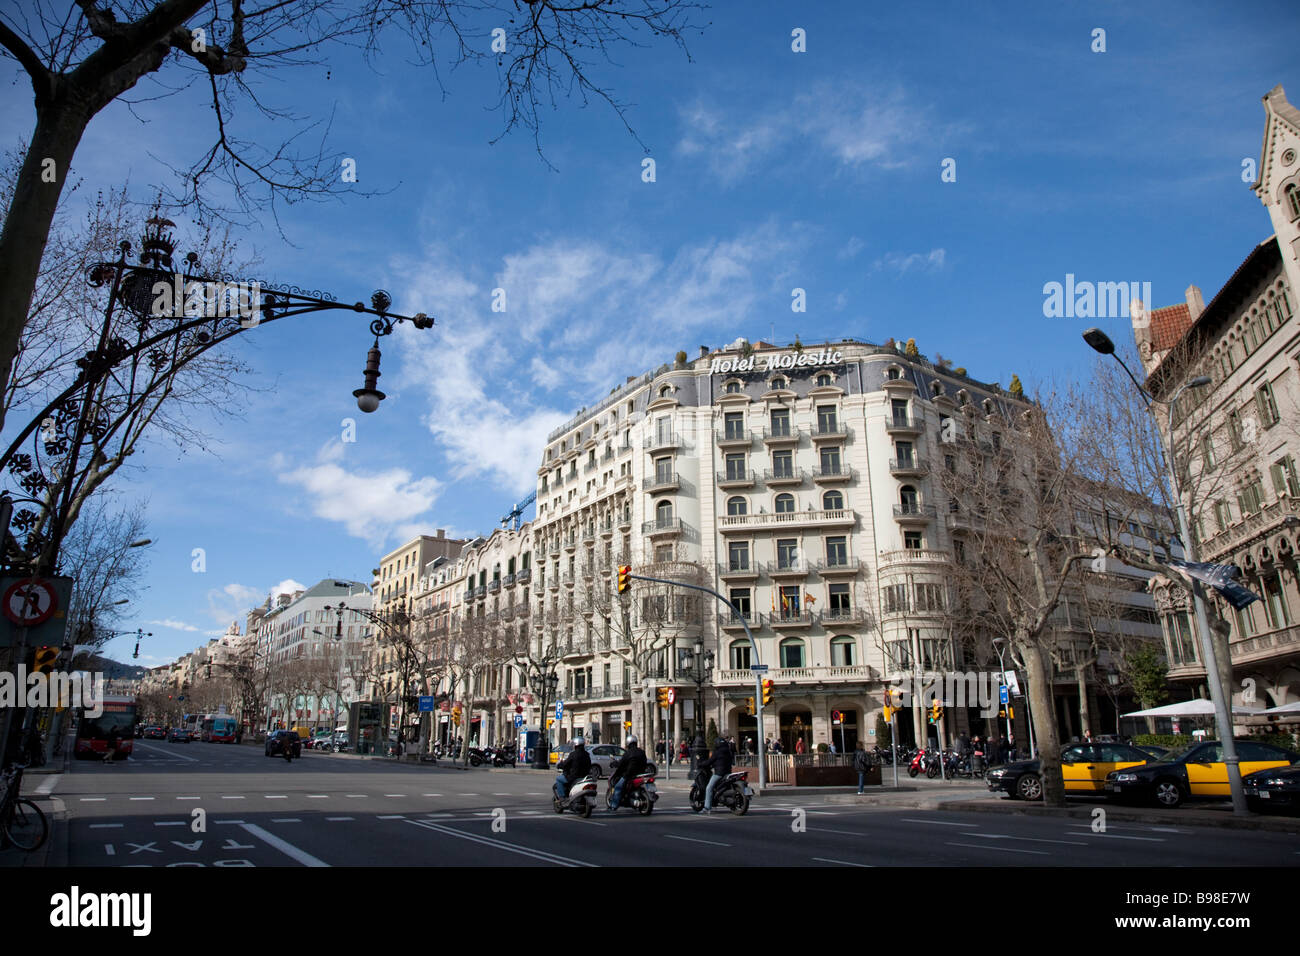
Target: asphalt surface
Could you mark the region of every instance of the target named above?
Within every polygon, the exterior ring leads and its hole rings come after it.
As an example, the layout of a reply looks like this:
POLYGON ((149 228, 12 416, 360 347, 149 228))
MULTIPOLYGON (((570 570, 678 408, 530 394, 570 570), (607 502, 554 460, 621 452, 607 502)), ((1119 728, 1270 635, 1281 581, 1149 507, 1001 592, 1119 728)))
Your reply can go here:
MULTIPOLYGON (((554 774, 524 769, 458 769, 308 752, 294 762, 265 757, 260 747, 137 740, 133 759, 112 764, 71 761, 66 772, 24 781, 55 820, 55 835, 40 862, 48 866, 348 866, 352 865, 649 866, 783 865, 788 866, 1243 866, 1300 864, 1300 834, 1229 829, 1186 824, 1175 814, 1129 821, 1101 819, 1084 803, 1078 815, 1006 812, 978 781, 926 789, 926 781, 903 793, 880 792, 861 801, 850 794, 772 789, 754 799, 748 815, 692 813, 687 804, 685 772, 659 782, 661 797, 652 816, 598 809, 590 819, 554 814, 549 793, 554 774), (985 811, 944 807, 944 801, 974 801, 985 811)), ((21 866, 9 849, 0 862, 21 866)))

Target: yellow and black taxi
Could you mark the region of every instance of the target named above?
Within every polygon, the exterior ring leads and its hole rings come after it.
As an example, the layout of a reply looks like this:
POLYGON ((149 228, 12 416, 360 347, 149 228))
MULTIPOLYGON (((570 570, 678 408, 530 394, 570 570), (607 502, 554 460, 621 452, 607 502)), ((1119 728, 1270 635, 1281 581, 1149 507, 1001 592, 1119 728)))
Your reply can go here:
MULTIPOLYGON (((1159 806, 1175 808, 1192 798, 1226 798, 1230 797, 1226 765, 1223 761, 1222 746, 1219 741, 1203 741, 1146 766, 1117 770, 1107 775, 1105 782, 1105 793, 1120 799, 1154 803, 1159 806)), ((1236 743, 1240 772, 1243 778, 1258 771, 1287 767, 1300 758, 1300 754, 1272 745, 1240 738, 1236 743)))
MULTIPOLYGON (((1130 745, 1115 743, 1073 744, 1063 749, 1061 755, 1061 766, 1066 794, 1095 794, 1101 792, 1108 774, 1118 769, 1140 766, 1152 759, 1150 755, 1130 745)), ((1030 800, 1041 800, 1043 792, 1040 760, 1026 760, 1013 762, 990 770, 986 776, 987 787, 992 792, 1005 791, 1015 798, 1030 800)))
POLYGON ((1243 787, 1248 807, 1252 812, 1278 811, 1295 813, 1300 812, 1300 763, 1294 763, 1289 767, 1260 770, 1243 776, 1243 787))

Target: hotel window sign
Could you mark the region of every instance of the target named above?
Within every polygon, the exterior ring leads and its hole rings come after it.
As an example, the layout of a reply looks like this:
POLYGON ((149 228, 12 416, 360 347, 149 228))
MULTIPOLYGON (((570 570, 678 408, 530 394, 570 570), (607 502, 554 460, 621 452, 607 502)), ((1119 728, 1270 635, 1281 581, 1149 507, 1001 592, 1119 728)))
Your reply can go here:
POLYGON ((710 366, 710 374, 737 372, 770 372, 776 370, 803 367, 837 365, 843 363, 843 354, 840 350, 822 349, 818 350, 805 350, 799 353, 791 352, 762 356, 739 357, 731 359, 712 358, 710 366))

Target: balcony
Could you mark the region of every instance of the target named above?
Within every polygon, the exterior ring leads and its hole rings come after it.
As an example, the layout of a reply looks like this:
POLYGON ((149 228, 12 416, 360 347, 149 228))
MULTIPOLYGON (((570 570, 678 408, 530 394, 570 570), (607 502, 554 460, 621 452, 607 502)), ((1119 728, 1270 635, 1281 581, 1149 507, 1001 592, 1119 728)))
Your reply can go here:
POLYGON ((824 484, 843 483, 852 480, 854 476, 854 470, 850 467, 841 465, 829 468, 815 468, 812 472, 812 478, 815 484, 824 484))
POLYGON ((503 578, 503 586, 510 589, 516 582, 516 574, 510 573, 503 578))
POLYGON ((602 455, 599 460, 602 465, 610 463, 615 460, 616 455, 612 448, 611 450, 602 455))
POLYGON ((817 562, 813 567, 822 577, 853 576, 860 572, 862 565, 861 559, 845 557, 837 559, 829 559, 817 562))
POLYGON ((753 432, 748 428, 743 426, 739 428, 729 427, 723 431, 715 434, 715 444, 719 449, 734 450, 742 450, 751 448, 753 443, 753 432))
POLYGON ((477 600, 485 598, 487 591, 486 585, 480 585, 474 589, 474 598, 477 600))
POLYGON ((598 470, 600 464, 596 461, 590 461, 584 465, 583 474, 588 475, 598 470))
POLYGON ((846 626, 861 626, 867 621, 863 608, 855 608, 828 609, 820 613, 820 619, 823 627, 829 629, 846 626))
POLYGON ((516 583, 521 584, 527 583, 531 577, 531 569, 526 567, 517 572, 515 579, 516 583))
POLYGON ((801 468, 791 468, 787 469, 767 469, 763 474, 765 484, 770 487, 793 487, 802 484, 806 477, 806 471, 801 468))
POLYGON ((910 416, 895 414, 885 418, 885 428, 887 433, 891 435, 901 435, 919 436, 923 431, 923 424, 910 416))
POLYGON ((530 605, 526 603, 517 604, 516 613, 521 618, 527 617, 530 615, 531 611, 530 605))
POLYGON ((840 510, 813 510, 778 513, 766 513, 743 515, 730 515, 718 518, 718 528, 724 534, 749 533, 768 529, 780 531, 809 527, 850 527, 857 523, 856 512, 841 508, 840 510))
POLYGON ((642 486, 644 491, 651 493, 661 493, 678 490, 680 486, 680 479, 676 471, 668 474, 658 474, 654 476, 645 478, 642 486))
POLYGON ((893 509, 894 520, 903 525, 925 524, 937 518, 935 506, 929 505, 914 505, 894 504, 893 509))
POLYGON ((578 543, 577 535, 572 535, 563 539, 563 546, 566 551, 575 551, 578 543))
POLYGON ((463 595, 463 600, 467 602, 473 599, 474 594, 474 590, 472 587, 466 589, 463 595))
POLYGON ((679 448, 683 444, 680 436, 675 433, 664 433, 646 437, 643 442, 643 449, 651 453, 679 448))
POLYGON ((553 558, 558 557, 561 552, 561 545, 559 539, 557 538, 550 543, 549 548, 549 555, 553 558))
MULTIPOLYGON (((804 683, 867 681, 875 679, 875 675, 870 665, 835 665, 812 667, 772 667, 765 676, 778 685, 804 683)), ((755 673, 746 669, 714 670, 715 682, 719 684, 739 684, 753 686, 755 673)))
POLYGON ((796 579, 806 577, 811 570, 807 562, 801 559, 789 561, 779 561, 764 565, 764 570, 772 579, 796 579))
POLYGON ((929 471, 928 463, 924 459, 913 456, 896 459, 891 459, 889 463, 889 472, 896 477, 924 477, 929 471))
POLYGON ((785 428, 772 429, 765 427, 758 430, 765 445, 769 447, 794 447, 798 445, 800 437, 800 429, 792 426, 785 428))
POLYGON ((1294 625, 1251 637, 1232 641, 1230 645, 1230 654, 1233 664, 1237 666, 1271 660, 1280 662, 1280 658, 1300 656, 1300 626, 1294 625))
POLYGON ((941 570, 941 566, 949 564, 952 559, 951 554, 945 550, 923 549, 901 549, 881 553, 877 559, 878 566, 882 572, 895 565, 924 565, 935 566, 935 570, 941 570))
POLYGON ((756 474, 753 470, 732 468, 727 472, 716 472, 716 484, 719 489, 736 489, 753 487, 756 481, 756 474))
POLYGON ((683 530, 683 521, 679 518, 666 519, 642 523, 642 534, 653 537, 660 536, 679 535, 683 530))
POLYGON ((596 530, 594 526, 586 530, 582 537, 583 544, 594 544, 596 537, 596 530))
POLYGON ((549 589, 553 591, 558 591, 560 584, 560 577, 558 574, 554 574, 550 577, 549 584, 549 589))
POLYGON ((572 570, 564 573, 561 579, 561 583, 566 587, 573 587, 575 582, 575 574, 572 570))
POLYGON ((632 520, 630 512, 629 512, 622 515, 618 520, 618 526, 619 530, 626 531, 630 530, 632 526, 632 520))
MULTIPOLYGON (((746 623, 752 631, 762 627, 762 616, 751 611, 743 614, 727 613, 718 615, 718 623, 720 628, 724 630, 743 630, 746 623)), ((752 680, 752 673, 749 678, 752 680)))
POLYGON ((495 578, 487 584, 488 593, 496 593, 500 591, 501 587, 501 581, 499 578, 495 578))
POLYGON ((797 612, 787 612, 779 610, 776 614, 771 614, 768 619, 770 625, 773 629, 780 630, 809 628, 816 620, 816 615, 812 612, 805 609, 797 612))
POLYGON ((725 580, 756 580, 759 575, 759 565, 755 562, 748 561, 734 564, 722 563, 717 564, 719 577, 725 580))
POLYGON ((828 423, 823 427, 820 422, 818 427, 813 430, 810 435, 812 442, 816 444, 827 442, 844 442, 850 437, 851 433, 847 426, 837 423, 828 423))
POLYGON ((600 533, 602 537, 607 538, 612 537, 614 530, 614 525, 611 519, 602 524, 600 528, 600 533))

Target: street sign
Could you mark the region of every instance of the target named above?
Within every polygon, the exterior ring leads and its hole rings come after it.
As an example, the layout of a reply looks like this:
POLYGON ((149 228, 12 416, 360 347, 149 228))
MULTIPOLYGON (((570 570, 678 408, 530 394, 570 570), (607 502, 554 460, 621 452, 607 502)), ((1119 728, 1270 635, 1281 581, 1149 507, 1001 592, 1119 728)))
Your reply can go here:
POLYGON ((514 724, 516 728, 521 728, 524 722, 524 718, 522 714, 516 714, 514 717, 514 724))
POLYGON ((1009 694, 1007 686, 1004 685, 999 688, 1000 702, 1003 706, 1009 703, 1009 694))
POLYGON ((564 705, 562 700, 557 700, 555 707, 555 720, 561 720, 563 716, 564 705))
POLYGON ((425 696, 421 695, 418 700, 418 712, 425 713, 433 712, 435 708, 434 696, 425 696))
POLYGON ((769 666, 764 664, 760 664, 758 665, 752 665, 750 668, 751 671, 757 673, 765 673, 769 671, 769 666))
POLYGON ((842 722, 842 716, 840 711, 834 710, 831 715, 833 724, 838 725, 842 722))
POLYGON ((58 609, 58 600, 52 583, 39 578, 27 578, 8 586, 3 595, 3 612, 10 621, 19 626, 35 627, 47 621, 58 609))
POLYGON ((675 702, 676 696, 676 692, 674 688, 668 688, 667 700, 670 706, 675 702))
POLYGON ((26 640, 27 646, 62 646, 65 638, 67 609, 70 603, 73 579, 65 576, 47 576, 43 577, 6 577, 0 580, 0 611, 13 627, 0 627, 0 647, 16 643, 19 628, 27 628, 26 640))

